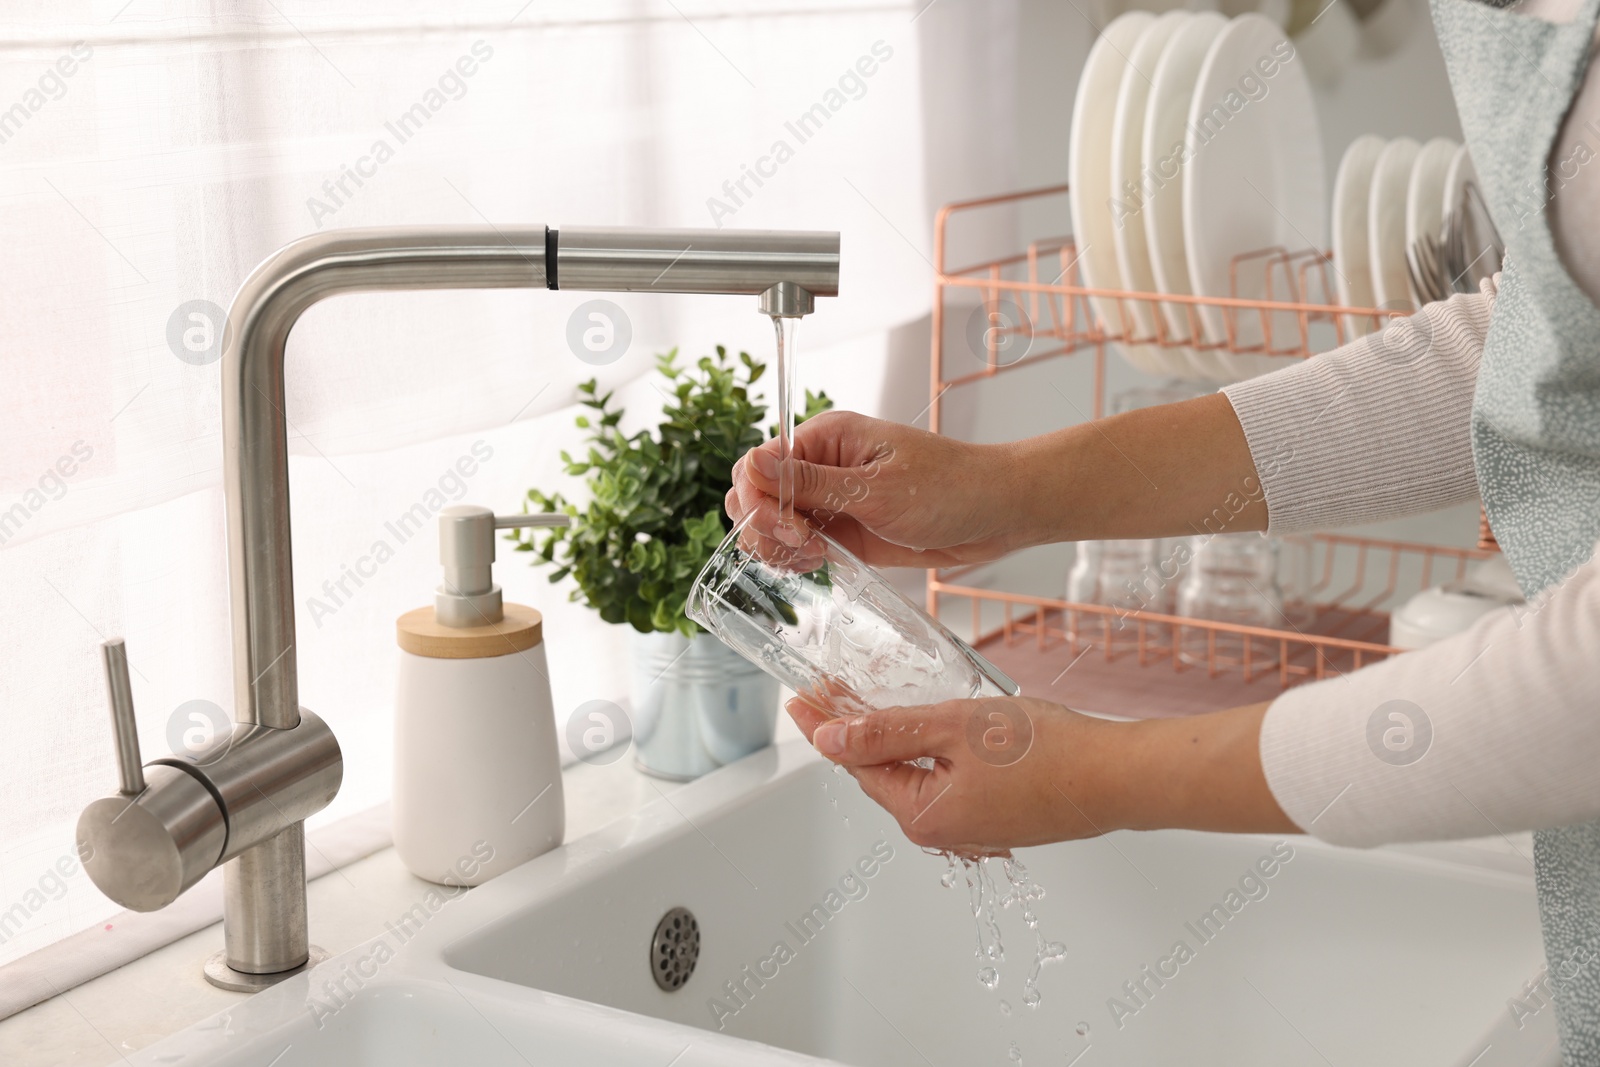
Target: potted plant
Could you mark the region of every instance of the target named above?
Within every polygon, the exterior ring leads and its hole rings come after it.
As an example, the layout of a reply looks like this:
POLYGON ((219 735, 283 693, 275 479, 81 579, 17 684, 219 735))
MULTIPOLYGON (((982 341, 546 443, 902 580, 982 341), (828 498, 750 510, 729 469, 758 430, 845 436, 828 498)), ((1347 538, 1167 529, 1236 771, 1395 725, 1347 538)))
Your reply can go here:
MULTIPOLYGON (((553 565, 552 583, 571 576, 577 584, 570 599, 587 604, 605 621, 634 628, 631 696, 636 759, 643 770, 676 778, 692 778, 770 743, 776 715, 777 683, 728 649, 683 614, 691 584, 732 526, 723 504, 737 459, 777 430, 763 430, 767 407, 749 393, 767 367, 742 351, 735 361, 722 345, 690 367, 679 365, 677 349, 657 357, 655 366, 668 383, 660 426, 627 436, 618 428, 625 412, 592 380, 579 386, 580 404, 589 409, 576 423, 589 432, 585 457, 561 453, 568 475, 585 476, 590 498, 582 509, 561 496, 532 489, 527 493, 529 511, 560 511, 573 518, 570 527, 513 531, 516 550, 536 553, 535 565, 553 565)), ((826 394, 807 394, 797 422, 832 406, 826 394)))

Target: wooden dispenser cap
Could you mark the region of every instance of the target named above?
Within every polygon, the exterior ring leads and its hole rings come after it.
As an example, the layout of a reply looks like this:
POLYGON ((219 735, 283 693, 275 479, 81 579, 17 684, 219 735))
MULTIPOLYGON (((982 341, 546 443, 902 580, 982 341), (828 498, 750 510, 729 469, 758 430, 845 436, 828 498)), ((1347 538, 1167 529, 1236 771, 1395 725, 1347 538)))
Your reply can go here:
POLYGON ((504 617, 501 622, 473 627, 453 627, 440 624, 431 605, 408 612, 397 620, 397 641, 402 650, 421 657, 452 659, 488 658, 518 653, 539 645, 542 640, 542 614, 534 608, 506 602, 503 607, 504 617))

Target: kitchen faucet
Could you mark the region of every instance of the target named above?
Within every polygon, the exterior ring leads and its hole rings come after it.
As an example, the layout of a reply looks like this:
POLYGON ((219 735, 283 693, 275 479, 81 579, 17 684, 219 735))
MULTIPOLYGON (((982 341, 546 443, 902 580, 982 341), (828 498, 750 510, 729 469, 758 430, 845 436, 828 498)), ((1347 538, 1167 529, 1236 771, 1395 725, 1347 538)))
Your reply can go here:
POLYGON ((291 555, 284 359, 289 332, 309 306, 330 296, 360 291, 495 288, 755 295, 770 317, 798 317, 814 311, 814 296, 837 296, 840 235, 830 232, 464 226, 334 230, 297 239, 264 260, 246 279, 228 311, 222 360, 224 468, 232 623, 235 725, 196 755, 170 755, 141 765, 125 648, 119 638, 103 646, 121 790, 84 808, 76 833, 85 868, 101 891, 124 908, 149 912, 165 907, 219 864, 224 867, 224 948, 205 962, 205 978, 224 989, 258 991, 327 957, 308 942, 303 821, 332 801, 342 781, 342 752, 327 723, 299 703, 291 555))

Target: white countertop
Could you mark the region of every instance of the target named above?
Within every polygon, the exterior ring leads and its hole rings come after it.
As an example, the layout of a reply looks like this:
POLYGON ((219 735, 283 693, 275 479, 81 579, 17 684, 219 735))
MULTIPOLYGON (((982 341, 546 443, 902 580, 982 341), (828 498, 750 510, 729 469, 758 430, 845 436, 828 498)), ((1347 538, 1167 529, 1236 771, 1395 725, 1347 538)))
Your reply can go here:
MULTIPOLYGON (((246 995, 213 988, 202 976, 202 963, 223 944, 220 922, 0 1022, 0 1063, 10 1067, 92 1067, 119 1062, 127 1054, 239 1003, 246 995)), ((391 846, 309 882, 308 905, 312 942, 337 955, 383 932, 385 922, 406 912, 435 887, 409 873, 391 846)), ((564 771, 567 841, 579 838, 682 786, 636 771, 631 754, 603 767, 578 763, 564 771)), ((779 739, 799 734, 787 716, 779 715, 779 739)))

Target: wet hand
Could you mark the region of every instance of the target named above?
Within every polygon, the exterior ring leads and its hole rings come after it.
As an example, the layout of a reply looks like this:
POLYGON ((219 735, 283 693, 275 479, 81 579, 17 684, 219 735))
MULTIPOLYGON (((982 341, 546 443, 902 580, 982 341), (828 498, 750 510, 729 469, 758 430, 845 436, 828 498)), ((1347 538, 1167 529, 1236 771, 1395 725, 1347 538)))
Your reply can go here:
MULTIPOLYGON (((798 426, 793 445, 795 507, 817 526, 869 565, 931 567, 989 560, 1030 543, 1020 507, 1019 466, 1007 445, 976 445, 850 412, 825 412, 798 426)), ((754 534, 800 548, 804 539, 785 528, 778 517, 778 442, 771 440, 747 453, 734 468, 734 483, 724 503, 735 522, 750 516, 754 534)))
POLYGON ((797 697, 788 704, 789 713, 821 754, 848 769, 868 795, 892 815, 909 840, 920 846, 976 854, 1000 853, 1013 848, 1092 836, 1120 827, 1103 807, 1109 793, 1094 781, 1099 734, 1109 725, 1041 700, 1019 697, 951 701, 931 706, 880 709, 864 715, 836 717, 797 697), (932 760, 927 769, 909 761, 932 760))
POLYGON ((798 698, 788 704, 789 713, 821 754, 848 769, 869 796, 893 815, 908 838, 917 845, 975 854, 1094 836, 1115 830, 1176 828, 1241 833, 1300 833, 1277 802, 1266 780, 1260 757, 1260 730, 1269 702, 1187 717, 1121 722, 1093 718, 1036 698, 1002 697, 951 701, 924 707, 890 708, 842 718, 798 698))

